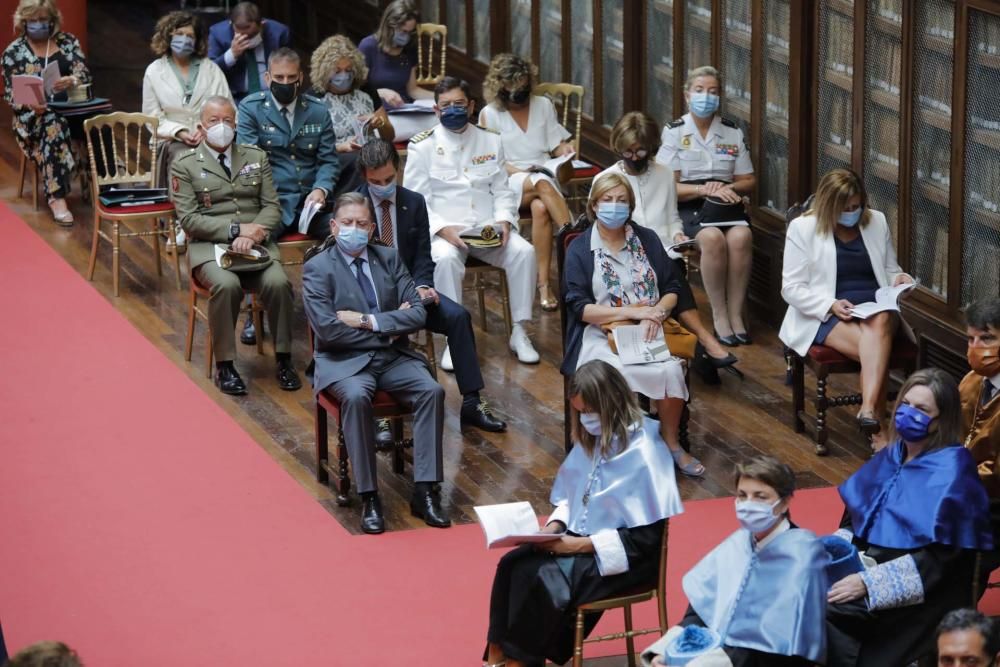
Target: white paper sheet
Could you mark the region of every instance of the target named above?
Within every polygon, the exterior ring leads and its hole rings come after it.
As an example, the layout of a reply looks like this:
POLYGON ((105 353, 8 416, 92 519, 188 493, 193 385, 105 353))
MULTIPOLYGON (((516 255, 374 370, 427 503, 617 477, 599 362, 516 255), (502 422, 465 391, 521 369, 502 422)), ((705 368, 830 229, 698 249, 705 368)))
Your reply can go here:
POLYGON ((616 327, 613 333, 618 355, 623 364, 628 365, 665 361, 670 358, 670 352, 661 328, 658 337, 651 342, 645 342, 643 333, 644 325, 625 325, 616 327))
POLYGON ((42 72, 41 77, 44 83, 44 87, 46 95, 51 95, 55 92, 54 87, 56 82, 61 78, 57 61, 51 61, 42 72))
POLYGON ((312 217, 318 212, 321 207, 318 203, 310 200, 307 200, 304 205, 298 221, 298 231, 302 234, 307 234, 312 217))
POLYGON ((526 543, 543 543, 559 539, 563 534, 544 533, 539 531, 539 522, 529 502, 517 502, 473 507, 476 513, 487 540, 487 548, 492 549, 510 547, 526 543))
POLYGON ((908 284, 904 284, 894 287, 883 287, 878 289, 875 294, 875 301, 855 305, 851 311, 851 315, 859 319, 866 319, 871 316, 880 312, 889 311, 899 311, 899 307, 898 300, 900 295, 916 287, 917 282, 908 284))
POLYGON ((395 108, 385 107, 388 114, 421 114, 434 113, 433 104, 433 100, 415 100, 414 102, 405 104, 395 108))

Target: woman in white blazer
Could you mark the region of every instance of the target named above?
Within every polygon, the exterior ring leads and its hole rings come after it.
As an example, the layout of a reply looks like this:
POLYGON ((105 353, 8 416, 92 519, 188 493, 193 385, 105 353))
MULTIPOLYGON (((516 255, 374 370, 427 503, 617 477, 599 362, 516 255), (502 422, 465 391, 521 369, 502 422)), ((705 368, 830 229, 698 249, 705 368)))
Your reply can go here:
MULTIPOLYGON (((142 113, 158 118, 157 134, 159 160, 157 168, 159 187, 166 187, 172 158, 201 143, 204 134, 197 126, 202 102, 212 96, 232 97, 229 86, 221 69, 207 57, 207 37, 197 17, 187 12, 173 11, 162 17, 157 23, 150 47, 158 58, 147 67, 143 81, 142 113)), ((178 243, 183 244, 182 231, 178 236, 178 243)))
MULTIPOLYGON (((877 288, 914 282, 911 276, 901 271, 884 214, 869 208, 863 183, 853 171, 839 169, 827 173, 820 182, 812 208, 789 224, 785 243, 781 295, 789 305, 778 336, 784 344, 803 357, 813 344, 824 344, 860 363, 862 403, 857 418, 860 429, 872 439, 880 432, 885 403, 885 383, 892 341, 900 320, 897 312, 882 312, 863 320, 851 315, 854 305, 873 300, 877 288)), ((907 335, 914 335, 904 323, 907 335)))

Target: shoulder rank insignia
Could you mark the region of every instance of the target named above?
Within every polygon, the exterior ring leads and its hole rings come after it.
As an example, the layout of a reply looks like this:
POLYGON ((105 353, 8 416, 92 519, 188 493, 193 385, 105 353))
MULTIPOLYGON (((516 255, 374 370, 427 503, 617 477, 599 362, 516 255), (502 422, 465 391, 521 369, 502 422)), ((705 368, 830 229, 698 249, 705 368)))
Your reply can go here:
POLYGON ((724 125, 729 127, 738 129, 738 128, 737 124, 733 121, 727 118, 723 117, 720 122, 724 125))
POLYGON ((479 129, 498 135, 502 134, 497 130, 493 128, 481 126, 477 126, 479 129))
POLYGON ((684 125, 684 120, 683 118, 679 118, 667 124, 669 128, 675 128, 680 127, 684 125))
POLYGON ((433 134, 434 129, 433 128, 423 131, 411 137, 410 142, 411 144, 415 144, 420 142, 429 137, 433 134))

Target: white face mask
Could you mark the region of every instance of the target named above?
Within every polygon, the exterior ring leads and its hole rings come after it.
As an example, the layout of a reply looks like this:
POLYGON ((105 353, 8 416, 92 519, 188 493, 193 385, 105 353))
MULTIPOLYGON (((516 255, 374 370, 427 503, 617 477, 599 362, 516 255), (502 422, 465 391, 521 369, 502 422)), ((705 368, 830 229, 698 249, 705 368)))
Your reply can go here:
POLYGON ((602 430, 600 414, 595 412, 596 413, 580 413, 579 417, 581 425, 591 435, 597 437, 601 435, 602 430))
POLYGON ((741 525, 752 533, 757 534, 765 532, 771 529, 782 517, 774 514, 774 509, 781 502, 780 498, 772 504, 752 500, 736 501, 736 516, 741 525))
POLYGON ((260 46, 262 42, 262 36, 259 31, 254 37, 249 39, 246 44, 246 49, 253 50, 260 46))
POLYGON ((206 138, 209 144, 215 147, 225 149, 232 143, 235 137, 235 129, 223 122, 220 122, 206 129, 206 138))

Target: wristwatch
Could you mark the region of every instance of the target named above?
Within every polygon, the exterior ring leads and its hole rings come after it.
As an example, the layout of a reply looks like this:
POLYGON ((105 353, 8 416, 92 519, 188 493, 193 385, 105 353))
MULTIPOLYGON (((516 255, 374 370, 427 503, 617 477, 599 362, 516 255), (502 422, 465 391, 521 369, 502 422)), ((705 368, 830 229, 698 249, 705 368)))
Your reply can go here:
POLYGON ((371 322, 369 316, 366 314, 361 314, 360 318, 359 323, 362 328, 370 330, 371 328, 371 322))
POLYGON ((240 224, 236 222, 232 222, 230 225, 229 234, 229 239, 230 243, 240 236, 240 224))

